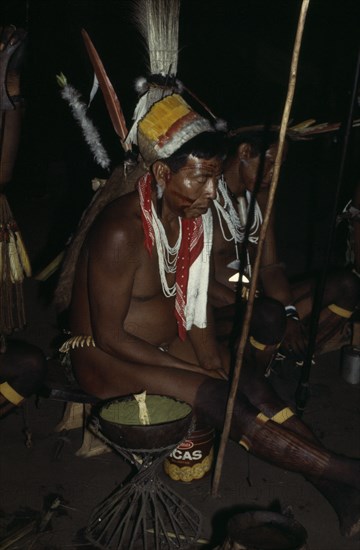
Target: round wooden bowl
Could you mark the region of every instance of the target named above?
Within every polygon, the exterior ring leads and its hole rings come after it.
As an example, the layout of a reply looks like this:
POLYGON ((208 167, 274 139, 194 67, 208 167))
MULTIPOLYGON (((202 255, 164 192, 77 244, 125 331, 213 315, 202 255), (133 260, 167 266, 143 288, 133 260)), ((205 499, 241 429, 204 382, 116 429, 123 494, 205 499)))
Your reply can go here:
POLYGON ((99 403, 95 406, 93 413, 98 419, 101 431, 108 440, 122 448, 134 450, 155 450, 177 445, 182 441, 189 431, 192 419, 192 407, 186 403, 167 396, 150 394, 146 396, 146 404, 151 424, 145 425, 140 424, 138 403, 132 395, 110 399, 99 403))

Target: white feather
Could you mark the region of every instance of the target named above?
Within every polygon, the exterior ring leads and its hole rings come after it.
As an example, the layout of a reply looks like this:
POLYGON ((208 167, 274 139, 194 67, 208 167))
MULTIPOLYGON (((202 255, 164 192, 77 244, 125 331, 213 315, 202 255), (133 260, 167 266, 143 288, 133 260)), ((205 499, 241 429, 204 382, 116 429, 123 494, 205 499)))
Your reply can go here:
POLYGON ((99 83, 95 73, 94 74, 92 88, 90 92, 89 98, 88 107, 89 108, 99 88, 99 83))
POLYGON ((138 29, 144 40, 149 56, 149 70, 151 74, 159 74, 176 76, 177 72, 178 58, 179 15, 180 11, 180 0, 138 0, 134 3, 135 9, 135 19, 138 29))
POLYGON ((103 168, 109 168, 110 164, 110 160, 104 148, 101 143, 99 134, 92 121, 88 118, 86 105, 84 104, 78 91, 70 84, 66 83, 64 87, 62 88, 61 93, 62 98, 67 101, 72 111, 74 117, 80 126, 86 141, 90 148, 94 156, 95 161, 103 168))
POLYGON ((216 118, 214 124, 215 128, 219 131, 227 132, 228 128, 227 122, 225 120, 218 118, 216 118))
POLYGON ((136 92, 140 95, 144 94, 148 89, 149 85, 147 80, 145 77, 139 76, 141 77, 136 78, 134 85, 136 92))

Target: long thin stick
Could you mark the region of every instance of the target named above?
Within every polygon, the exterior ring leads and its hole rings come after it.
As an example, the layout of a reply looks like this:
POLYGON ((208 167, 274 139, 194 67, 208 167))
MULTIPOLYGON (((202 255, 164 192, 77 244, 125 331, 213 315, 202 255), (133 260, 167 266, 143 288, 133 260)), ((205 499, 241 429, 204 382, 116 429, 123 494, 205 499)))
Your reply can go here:
POLYGON ((229 394, 224 425, 213 478, 212 489, 212 495, 217 496, 227 441, 229 436, 232 418, 236 397, 245 347, 248 336, 259 271, 261 255, 277 187, 284 147, 286 134, 295 88, 297 73, 298 62, 306 16, 310 0, 303 0, 300 13, 294 46, 289 79, 288 90, 283 113, 279 136, 279 144, 274 166, 274 170, 267 204, 260 233, 253 273, 251 279, 249 294, 241 336, 238 348, 233 378, 229 394))

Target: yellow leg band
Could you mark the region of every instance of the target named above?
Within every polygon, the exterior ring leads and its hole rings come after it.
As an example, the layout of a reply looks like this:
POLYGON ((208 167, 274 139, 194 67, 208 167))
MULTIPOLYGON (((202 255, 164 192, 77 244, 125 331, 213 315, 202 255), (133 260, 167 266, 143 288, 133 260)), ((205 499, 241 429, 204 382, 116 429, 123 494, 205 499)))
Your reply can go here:
POLYGON ((267 345, 262 343, 258 341, 252 336, 250 336, 249 341, 252 346, 257 349, 261 351, 263 351, 268 348, 274 345, 277 350, 280 347, 281 343, 280 341, 278 344, 273 344, 267 345))
POLYGON ((274 415, 271 419, 274 422, 281 424, 288 420, 290 418, 296 414, 288 407, 286 407, 274 415))
POLYGON ((264 414, 261 412, 260 411, 256 417, 256 421, 261 422, 259 423, 263 424, 269 421, 269 417, 268 417, 264 414))
POLYGON ((335 304, 330 304, 328 307, 329 310, 339 316, 345 318, 350 318, 353 313, 353 312, 340 307, 335 304))
POLYGON ((255 348, 261 351, 265 350, 267 346, 266 345, 262 343, 257 341, 253 336, 250 336, 249 340, 251 345, 255 348))
POLYGON ((250 451, 250 442, 246 436, 242 436, 239 442, 240 445, 245 448, 246 451, 250 451))
POLYGON ((3 396, 8 401, 14 405, 17 405, 21 403, 24 399, 24 397, 18 393, 6 382, 1 384, 0 385, 0 392, 3 396))

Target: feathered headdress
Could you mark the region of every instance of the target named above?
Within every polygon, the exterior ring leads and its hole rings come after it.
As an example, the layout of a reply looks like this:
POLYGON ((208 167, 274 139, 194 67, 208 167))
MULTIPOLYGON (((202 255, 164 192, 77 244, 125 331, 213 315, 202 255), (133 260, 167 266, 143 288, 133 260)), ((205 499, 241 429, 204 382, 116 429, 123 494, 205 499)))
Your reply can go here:
POLYGON ((180 93, 182 89, 181 82, 177 80, 179 23, 180 5, 180 0, 137 0, 134 4, 134 20, 139 32, 143 38, 148 55, 148 78, 141 77, 136 80, 135 85, 136 90, 140 95, 133 117, 133 124, 126 139, 126 144, 137 144, 137 135, 138 123, 145 115, 153 104, 163 98, 175 92, 180 93))

